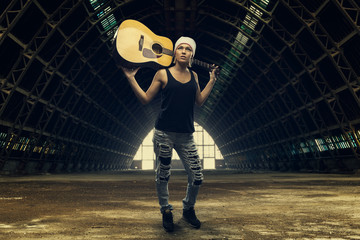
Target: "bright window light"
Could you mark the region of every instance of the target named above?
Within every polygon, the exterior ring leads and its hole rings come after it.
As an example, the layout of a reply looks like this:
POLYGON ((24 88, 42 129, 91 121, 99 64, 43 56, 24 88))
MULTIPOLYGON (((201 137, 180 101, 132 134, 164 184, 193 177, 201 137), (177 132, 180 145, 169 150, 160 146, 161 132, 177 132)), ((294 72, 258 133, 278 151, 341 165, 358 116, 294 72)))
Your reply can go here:
MULTIPOLYGON (((202 161, 203 159, 203 169, 215 169, 215 159, 224 159, 211 136, 199 125, 195 123, 194 139, 197 146, 199 156, 202 161)), ((154 155, 152 137, 153 139, 154 130, 151 130, 145 138, 139 148, 133 160, 142 161, 142 169, 145 170, 154 169, 155 153, 154 155)), ((173 154, 172 160, 178 160, 180 159, 178 155, 174 149, 173 154)))

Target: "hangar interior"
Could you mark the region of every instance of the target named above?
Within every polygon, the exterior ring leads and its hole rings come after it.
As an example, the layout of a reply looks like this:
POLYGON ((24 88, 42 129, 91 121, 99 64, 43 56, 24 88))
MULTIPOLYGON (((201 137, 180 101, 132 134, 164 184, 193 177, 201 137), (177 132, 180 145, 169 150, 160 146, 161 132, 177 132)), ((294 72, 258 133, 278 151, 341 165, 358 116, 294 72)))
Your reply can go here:
MULTIPOLYGON (((0 0, 0 240, 19 239, 75 240, 102 239, 241 239, 245 240, 302 239, 360 239, 359 169, 360 165, 360 0, 57 0, 0 0), (205 178, 196 204, 196 213, 202 223, 201 229, 193 229, 181 222, 182 206, 187 177, 184 171, 174 171, 169 183, 174 212, 175 231, 171 235, 163 230, 155 191, 153 171, 131 171, 135 161, 139 147, 152 130, 159 111, 160 99, 158 95, 149 105, 142 105, 134 95, 123 73, 118 67, 113 54, 113 39, 118 26, 126 19, 138 20, 159 36, 166 36, 174 42, 180 36, 190 36, 197 41, 196 59, 220 66, 221 70, 211 94, 203 106, 195 108, 195 122, 210 136, 219 151, 215 170, 204 171, 205 178)), ((141 68, 136 77, 143 90, 149 87, 156 70, 149 68, 141 68)), ((194 64, 202 89, 209 80, 208 70, 194 64)))
MULTIPOLYGON (((145 137, 153 128, 159 105, 159 97, 146 106, 140 104, 131 90, 121 70, 117 67, 112 54, 112 41, 119 24, 126 19, 134 19, 140 21, 158 35, 167 37, 174 41, 180 36, 192 36, 197 42, 196 59, 221 66, 220 74, 211 94, 203 106, 195 109, 195 121, 210 134, 222 154, 225 168, 240 170, 300 171, 313 172, 356 172, 360 166, 359 152, 360 142, 360 17, 359 2, 355 0, 226 0, 222 1, 210 0, 69 0, 59 1, 37 0, 2 0, 0 4, 0 127, 0 174, 16 174, 66 172, 79 172, 130 169, 137 150, 145 137)), ((150 85, 155 70, 143 67, 137 75, 138 83, 145 89, 150 85)), ((208 71, 200 66, 192 66, 199 76, 200 86, 204 87, 209 78, 208 71)))

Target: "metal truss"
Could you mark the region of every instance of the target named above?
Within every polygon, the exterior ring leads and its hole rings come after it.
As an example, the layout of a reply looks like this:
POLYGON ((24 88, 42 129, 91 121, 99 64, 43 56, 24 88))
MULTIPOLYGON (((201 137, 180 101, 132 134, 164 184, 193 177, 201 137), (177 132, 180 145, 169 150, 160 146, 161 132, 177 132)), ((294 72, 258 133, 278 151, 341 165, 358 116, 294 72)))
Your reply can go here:
MULTIPOLYGON (((90 83, 82 82, 83 86, 76 86, 74 82, 81 70, 86 67, 93 69, 89 62, 101 47, 97 46, 85 51, 86 57, 74 46, 96 25, 86 20, 71 36, 66 36, 59 27, 64 20, 78 7, 82 6, 83 1, 73 1, 73 5, 69 5, 71 1, 67 1, 51 15, 47 15, 47 20, 40 32, 26 45, 10 33, 4 30, 1 41, 7 36, 24 48, 24 54, 20 56, 7 78, 2 80, 1 96, 4 101, 1 104, 1 116, 11 100, 12 95, 16 93, 23 95, 24 101, 14 122, 7 125, 9 134, 6 141, 12 144, 2 150, 2 165, 13 156, 17 154, 12 146, 17 145, 24 132, 31 132, 30 136, 35 145, 41 143, 46 136, 46 142, 51 142, 55 145, 64 145, 68 149, 63 149, 54 156, 54 160, 62 161, 64 151, 71 151, 71 145, 79 145, 76 156, 70 156, 81 160, 80 156, 87 157, 85 161, 90 161, 95 155, 86 155, 84 153, 98 151, 104 158, 106 153, 120 155, 121 163, 118 159, 111 165, 128 164, 137 147, 128 144, 135 141, 140 142, 140 137, 131 129, 102 106, 88 94, 85 85, 90 83), (64 38, 69 40, 62 45, 52 59, 44 60, 39 54, 55 31, 61 32, 64 38), (30 91, 20 87, 22 79, 31 64, 36 60, 43 64, 45 68, 30 91), (72 52, 77 52, 80 56, 65 76, 60 71, 62 65, 72 52), (43 104, 43 111, 37 122, 28 125, 29 117, 34 114, 34 109, 43 104), (56 79, 60 82, 53 95, 47 99, 42 96, 49 86, 50 82, 55 83, 56 79), (99 122, 113 127, 105 131, 97 126, 99 122), (126 141, 116 136, 126 133, 128 140, 126 141), (103 143, 114 143, 107 147, 102 147, 103 143), (83 106, 78 108, 76 112, 72 111, 79 105, 83 106), (118 125, 123 129, 119 133, 118 125), (132 149, 131 154, 125 153, 132 149), (115 151, 111 149, 118 149, 121 151, 115 151)), ((21 162, 17 167, 20 172, 35 154, 31 151, 26 151, 20 156, 21 162)), ((91 70, 89 78, 95 82, 101 80, 103 85, 107 85, 96 70, 91 70)), ((49 161, 43 152, 37 159, 39 167, 49 161)), ((133 123, 138 122, 139 126, 136 130, 141 131, 141 125, 132 112, 127 111, 128 118, 133 116, 133 123)), ((16 23, 16 18, 12 22, 6 13, 8 26, 5 30, 10 30, 16 23)), ((17 11, 19 18, 27 8, 21 4, 21 8, 17 11)), ((116 100, 124 110, 128 109, 121 100, 116 100)), ((66 161, 70 162, 68 154, 66 161)), ((111 93, 111 86, 107 87, 111 93)), ((128 165, 121 166, 127 169, 128 165)), ((18 7, 15 3, 13 7, 18 7)), ((104 65, 109 64, 104 61, 104 65)), ((33 1, 39 6, 38 2, 33 1)))
MULTIPOLYGON (((61 171, 125 169, 129 167, 139 145, 152 126, 157 113, 153 109, 160 102, 144 107, 138 103, 127 86, 117 83, 125 80, 111 59, 112 37, 118 25, 106 28, 101 24, 111 15, 116 16, 117 23, 127 18, 137 19, 158 27, 158 32, 173 35, 180 32, 193 33, 199 40, 212 39, 198 46, 204 53, 203 60, 221 65, 224 70, 205 105, 195 112, 195 118, 212 136, 226 160, 228 167, 244 169, 309 169, 321 171, 334 168, 349 170, 352 164, 360 167, 359 119, 360 113, 360 87, 359 70, 343 49, 360 35, 360 16, 359 3, 354 0, 330 0, 314 3, 297 0, 278 0, 270 11, 263 9, 261 16, 254 13, 253 7, 262 9, 254 0, 227 0, 223 2, 235 7, 232 15, 224 8, 217 8, 208 1, 159 1, 147 2, 149 8, 135 8, 136 0, 107 0, 95 10, 89 7, 89 2, 85 0, 67 0, 58 3, 51 13, 37 0, 12 0, 0 15, 0 46, 13 45, 18 55, 12 59, 5 76, 0 79, 0 173, 15 164, 17 171, 61 171), (343 31, 337 35, 321 18, 330 6, 346 23, 343 31), (37 22, 39 26, 30 34, 19 34, 20 24, 32 9, 39 13, 37 22), (275 13, 279 5, 299 26, 290 26, 275 13), (318 49, 316 54, 311 54, 303 38, 305 34, 309 35, 318 49), (259 23, 251 30, 242 17, 247 13, 259 23), (348 148, 334 148, 333 136, 341 136, 343 144, 348 143, 348 148), (248 42, 239 48, 235 33, 240 33, 249 38, 248 42), (330 150, 321 152, 315 145, 317 140, 323 140, 322 147, 330 150), (72 26, 66 24, 79 12, 85 16, 76 19, 72 26), (205 26, 207 20, 227 28, 205 26), (328 70, 337 77, 329 78, 328 70), (214 43, 224 43, 218 48, 214 43)), ((153 71, 143 71, 143 76, 151 76, 153 71)), ((146 79, 140 85, 147 85, 151 79, 146 79)))
MULTIPOLYGON (((291 69, 287 62, 280 58, 276 50, 272 49, 268 44, 262 48, 269 53, 269 57, 273 58, 273 63, 277 64, 289 81, 289 83, 280 88, 277 92, 287 106, 290 106, 288 116, 281 115, 273 122, 269 121, 263 126, 255 132, 262 132, 272 143, 277 143, 278 149, 273 146, 274 144, 270 144, 271 146, 256 144, 256 150, 271 149, 275 152, 274 156, 282 156, 281 152, 285 152, 290 152, 291 146, 286 146, 287 150, 284 151, 283 146, 289 145, 289 143, 303 139, 307 142, 313 138, 314 134, 319 134, 324 137, 330 135, 330 129, 325 124, 314 104, 327 98, 324 96, 311 102, 310 97, 304 88, 300 83, 300 79, 303 74, 310 74, 318 73, 314 66, 322 59, 318 59, 316 63, 310 59, 297 42, 295 37, 290 36, 286 30, 275 20, 271 20, 269 24, 275 33, 284 41, 286 48, 290 49, 299 62, 303 63, 304 71, 295 74, 291 69), (272 124, 280 123, 286 126, 288 117, 294 117, 298 130, 299 128, 302 138, 294 137, 294 135, 280 136, 274 139, 269 136, 277 134, 275 132, 269 135, 267 129, 273 129, 272 124), (288 95, 284 93, 289 86, 292 86, 302 103, 300 109, 288 95), (312 133, 308 127, 308 121, 305 123, 303 113, 308 112, 313 122, 316 125, 318 130, 312 133)), ((230 136, 225 132, 230 132, 245 125, 248 119, 254 120, 254 112, 258 112, 256 108, 245 116, 231 125, 227 125, 227 129, 220 129, 221 133, 216 137, 219 138, 223 135, 230 136)), ((331 106, 334 114, 339 118, 338 124, 344 129, 343 133, 346 137, 350 129, 345 129, 349 122, 339 104, 331 106)), ((354 79, 354 73, 349 73, 350 66, 342 67, 344 60, 340 62, 338 59, 334 64, 338 66, 343 71, 347 71, 347 74, 342 74, 345 80, 354 79)), ((215 128, 221 128, 222 119, 226 119, 228 114, 234 111, 233 108, 242 101, 240 100, 234 102, 233 106, 224 114, 220 120, 218 119, 210 132, 215 130, 215 128)), ((237 144, 241 142, 248 142, 250 146, 253 146, 253 141, 248 139, 257 135, 248 131, 243 137, 238 137, 234 140, 237 144)), ((322 159, 318 151, 311 151, 312 157, 302 154, 302 165, 306 165, 309 159, 322 159)), ((271 102, 273 107, 277 102, 270 100, 275 96, 271 96, 263 102, 258 105, 260 106, 266 102, 271 102)), ((246 148, 240 152, 237 147, 235 154, 240 154, 249 152, 253 149, 246 148)), ((264 76, 267 74, 269 66, 264 66, 263 70, 257 71, 264 76)), ((255 164, 259 156, 253 158, 249 157, 251 164, 255 164)), ((316 21, 312 19, 306 19, 304 22, 311 25, 316 21)), ((234 159, 233 153, 227 154, 223 156, 234 159)), ((218 147, 221 149, 232 143, 232 140, 224 145, 218 147)), ((349 86, 336 89, 335 93, 341 91, 349 86)), ((327 38, 329 34, 322 34, 321 39, 327 38)), ((259 79, 260 76, 248 77, 254 80, 259 79)), ((287 154, 288 160, 284 161, 288 163, 291 158, 290 154, 287 154)), ((358 148, 351 147, 353 151, 357 150, 358 148)), ((325 39, 325 43, 329 44, 329 40, 325 39)), ((339 51, 335 54, 329 55, 333 56, 337 56, 339 51)), ((333 126, 332 129, 337 129, 337 126, 333 126)), ((256 68, 256 63, 251 67, 256 68)), ((299 11, 299 5, 295 8, 299 11)), ((277 108, 278 110, 283 108, 283 106, 277 108)), ((356 158, 358 153, 354 152, 356 158)), ((320 58, 325 58, 325 54, 320 58)), ((337 95, 333 95, 332 100, 337 95)), ((263 44, 262 40, 258 43, 263 44)), ((299 12, 304 12, 304 9, 299 12)), ((249 89, 253 88, 250 85, 249 89)), ((348 139, 349 143, 352 140, 348 139)), ((249 57, 252 59, 253 55, 249 57)))

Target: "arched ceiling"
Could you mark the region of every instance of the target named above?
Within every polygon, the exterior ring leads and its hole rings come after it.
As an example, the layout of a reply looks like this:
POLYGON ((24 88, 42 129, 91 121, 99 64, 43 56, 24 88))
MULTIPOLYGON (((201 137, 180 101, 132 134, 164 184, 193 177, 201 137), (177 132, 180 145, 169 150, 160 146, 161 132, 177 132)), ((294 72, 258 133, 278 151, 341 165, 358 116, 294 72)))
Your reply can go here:
MULTIPOLYGON (((55 0, 3 0, 0 4, 0 70, 1 92, 0 104, 1 148, 0 172, 64 171, 83 170, 128 169, 141 141, 153 127, 159 107, 159 96, 147 106, 141 105, 133 94, 122 73, 117 67, 112 56, 112 38, 119 24, 126 19, 136 19, 148 26, 155 34, 167 37, 174 41, 181 35, 192 36, 197 42, 196 59, 219 65, 222 70, 211 95, 202 108, 196 108, 195 120, 209 132, 219 147, 229 168, 248 169, 260 168, 278 170, 351 170, 360 168, 358 135, 360 114, 359 90, 360 62, 360 3, 356 0, 220 0, 163 0, 151 1, 129 0, 55 0)), ((155 71, 145 67, 136 75, 140 85, 145 89, 149 86, 155 71)), ((208 82, 208 72, 200 67, 192 67, 199 75, 201 88, 208 82)))

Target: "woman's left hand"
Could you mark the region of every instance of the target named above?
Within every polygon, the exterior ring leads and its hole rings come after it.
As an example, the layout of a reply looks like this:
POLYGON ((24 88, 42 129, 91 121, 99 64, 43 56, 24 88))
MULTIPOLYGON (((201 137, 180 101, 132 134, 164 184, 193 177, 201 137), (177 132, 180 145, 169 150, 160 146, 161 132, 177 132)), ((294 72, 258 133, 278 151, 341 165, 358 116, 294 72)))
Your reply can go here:
POLYGON ((218 73, 218 66, 217 66, 214 64, 211 66, 212 70, 213 71, 209 72, 210 76, 210 81, 213 80, 211 81, 216 81, 218 73))

